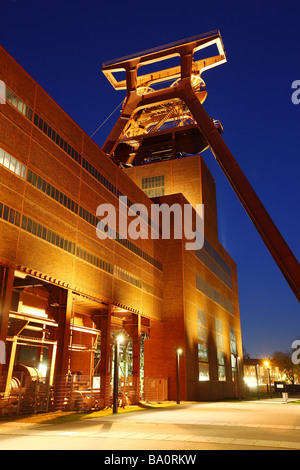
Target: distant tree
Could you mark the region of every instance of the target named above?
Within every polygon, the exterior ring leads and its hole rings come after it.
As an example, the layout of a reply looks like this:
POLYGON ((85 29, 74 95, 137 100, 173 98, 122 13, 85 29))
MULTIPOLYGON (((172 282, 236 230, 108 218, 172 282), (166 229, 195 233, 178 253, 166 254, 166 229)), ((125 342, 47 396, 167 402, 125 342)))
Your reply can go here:
POLYGON ((273 365, 278 367, 281 374, 286 376, 286 382, 293 384, 295 383, 295 374, 299 374, 300 372, 300 368, 294 364, 293 365, 292 358, 291 359, 292 354, 291 352, 287 352, 275 351, 272 356, 271 360, 273 365))
POLYGON ((250 359, 250 355, 246 350, 244 344, 243 347, 243 358, 246 359, 250 359))

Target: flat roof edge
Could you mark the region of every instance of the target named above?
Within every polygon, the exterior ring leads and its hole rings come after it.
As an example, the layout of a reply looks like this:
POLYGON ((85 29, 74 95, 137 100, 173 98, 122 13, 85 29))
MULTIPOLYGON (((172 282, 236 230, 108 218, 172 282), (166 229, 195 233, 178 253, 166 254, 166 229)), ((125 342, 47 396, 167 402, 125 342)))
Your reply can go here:
POLYGON ((103 62, 102 67, 103 68, 124 62, 136 58, 143 56, 149 55, 154 53, 169 49, 188 43, 203 39, 208 38, 212 36, 220 36, 220 30, 212 30, 212 31, 191 37, 180 40, 153 48, 140 52, 131 54, 123 57, 103 62))

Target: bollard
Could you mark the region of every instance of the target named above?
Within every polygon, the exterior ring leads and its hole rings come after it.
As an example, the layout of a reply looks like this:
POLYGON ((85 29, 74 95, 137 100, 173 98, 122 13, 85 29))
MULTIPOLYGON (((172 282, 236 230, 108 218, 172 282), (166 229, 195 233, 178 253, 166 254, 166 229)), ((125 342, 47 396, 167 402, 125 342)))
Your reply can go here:
POLYGON ((288 393, 284 392, 282 394, 285 405, 286 404, 288 403, 288 393))

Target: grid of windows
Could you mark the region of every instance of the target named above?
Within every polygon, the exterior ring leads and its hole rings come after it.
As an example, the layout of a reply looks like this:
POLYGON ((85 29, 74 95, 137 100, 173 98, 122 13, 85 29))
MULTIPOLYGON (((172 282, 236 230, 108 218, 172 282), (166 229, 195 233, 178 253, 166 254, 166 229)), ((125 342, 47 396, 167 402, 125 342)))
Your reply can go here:
POLYGON ((117 278, 125 281, 137 287, 142 288, 142 280, 122 269, 116 266, 114 268, 114 274, 117 278))
POLYGON ((4 166, 5 167, 17 175, 24 179, 25 179, 26 175, 26 166, 14 157, 9 154, 8 152, 4 151, 4 149, 0 148, 0 165, 4 166))
POLYGON ((146 190, 144 192, 149 198, 153 198, 163 196, 165 195, 165 188, 156 188, 152 189, 146 190))
POLYGON ((199 260, 205 264, 211 271, 231 289, 232 289, 232 281, 231 279, 219 266, 204 250, 205 250, 205 246, 201 249, 196 251, 195 253, 199 260))
POLYGON ((232 303, 225 297, 221 294, 216 289, 203 279, 197 274, 196 275, 196 287, 197 289, 226 310, 232 314, 234 314, 234 307, 232 303))
POLYGON ((223 329, 223 324, 220 320, 216 318, 215 320, 216 338, 217 357, 218 371, 218 380, 221 381, 226 381, 225 360, 224 344, 223 329))
POLYGON ((81 165, 82 158, 81 154, 76 151, 65 139, 61 137, 59 133, 58 133, 44 120, 37 114, 35 112, 34 117, 34 124, 45 134, 63 150, 67 153, 77 162, 81 165))
MULTIPOLYGON (((36 113, 34 115, 33 119, 33 110, 29 107, 9 89, 7 87, 6 95, 11 93, 16 98, 12 100, 7 99, 5 100, 15 107, 31 121, 46 135, 57 145, 79 164, 101 184, 113 194, 117 197, 124 196, 116 187, 113 183, 112 183, 103 175, 87 160, 64 138, 36 113), (24 107, 18 106, 19 102, 24 103, 24 107), (25 112, 25 107, 29 110, 25 112)), ((152 222, 152 226, 159 234, 160 230, 156 224, 152 222)), ((148 216, 142 213, 141 216, 150 224, 148 216)), ((127 202, 129 208, 134 203, 128 199, 127 202)))
POLYGON ((31 108, 22 100, 14 93, 13 93, 11 89, 6 86, 5 88, 6 92, 5 100, 9 103, 19 111, 30 120, 32 121, 33 112, 31 108))
POLYGON ((32 171, 33 170, 28 169, 27 177, 27 181, 37 188, 41 190, 50 197, 66 207, 73 212, 77 214, 78 212, 78 204, 59 190, 42 178, 32 171))
MULTIPOLYGON (((27 181, 61 204, 76 214, 78 214, 81 218, 103 232, 107 232, 105 226, 97 217, 63 193, 31 170, 28 168, 27 181)), ((127 239, 121 239, 118 233, 114 233, 110 230, 108 234, 111 238, 115 238, 117 242, 121 244, 125 247, 157 268, 162 270, 162 264, 155 259, 136 245, 127 239)), ((25 171, 26 173, 26 166, 25 171)))
POLYGON ((160 187, 164 187, 165 185, 165 176, 163 175, 159 175, 157 176, 150 177, 144 178, 142 180, 142 189, 148 189, 160 187))
POLYGON ((128 272, 119 267, 115 266, 114 265, 114 270, 113 272, 114 276, 139 288, 153 295, 160 297, 163 295, 162 290, 154 287, 128 272))
POLYGON ((223 258, 207 240, 205 238, 204 245, 204 249, 214 260, 225 272, 231 279, 232 276, 231 269, 230 267, 223 258))
POLYGON ((34 235, 62 249, 72 254, 75 254, 75 244, 69 240, 55 232, 40 224, 28 217, 23 214, 21 228, 34 235))
POLYGON ((209 373, 208 352, 207 337, 208 339, 207 320, 207 313, 198 308, 197 311, 197 316, 198 338, 198 369, 199 373, 198 378, 199 381, 209 381, 210 379, 209 373))
POLYGON ((12 208, 2 203, 0 203, 0 219, 2 219, 10 223, 19 227, 20 225, 20 212, 19 212, 12 208))
POLYGON ((0 202, 0 218, 26 231, 71 254, 92 265, 113 275, 118 278, 152 294, 157 296, 162 297, 162 290, 156 288, 145 282, 128 272, 99 257, 69 240, 57 233, 40 224, 34 220, 24 215, 22 217, 22 221, 20 212, 0 202))
POLYGON ((158 288, 147 283, 143 281, 142 282, 142 289, 146 292, 151 294, 152 295, 162 298, 163 296, 163 289, 158 288))
MULTIPOLYGON (((113 183, 112 183, 99 171, 79 153, 63 138, 55 131, 52 128, 48 123, 35 113, 34 118, 34 124, 44 133, 55 142, 55 143, 78 163, 102 185, 116 197, 124 196, 116 187, 113 183)), ((127 204, 129 208, 134 203, 127 198, 127 204)), ((146 215, 142 213, 141 215, 149 224, 149 220, 146 215)), ((154 228, 159 231, 159 228, 153 224, 154 228)))
POLYGON ((165 195, 165 176, 163 175, 160 175, 151 177, 143 178, 142 181, 142 188, 146 195, 151 198, 153 197, 157 197, 165 195))
POLYGON ((76 256, 82 260, 86 261, 88 263, 93 265, 98 268, 103 270, 111 274, 113 274, 114 268, 113 264, 112 264, 107 261, 100 258, 94 254, 90 252, 79 246, 77 246, 76 249, 76 256))

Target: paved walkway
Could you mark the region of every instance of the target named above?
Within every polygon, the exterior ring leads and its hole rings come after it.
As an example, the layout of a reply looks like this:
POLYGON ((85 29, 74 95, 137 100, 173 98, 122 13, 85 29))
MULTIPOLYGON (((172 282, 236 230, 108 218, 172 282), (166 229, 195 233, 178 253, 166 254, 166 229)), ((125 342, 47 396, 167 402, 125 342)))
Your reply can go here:
POLYGON ((178 406, 153 410, 128 413, 89 419, 60 425, 15 423, 0 423, 0 449, 13 448, 34 448, 36 438, 41 442, 44 438, 48 438, 49 448, 56 448, 57 440, 50 439, 59 438, 66 448, 74 448, 76 442, 77 448, 83 448, 87 445, 91 448, 112 449, 114 444, 116 449, 188 449, 209 448, 260 449, 289 449, 300 450, 300 405, 285 404, 281 401, 266 400, 257 402, 229 402, 190 404, 182 404, 178 406), (83 441, 88 437, 89 443, 83 441))

